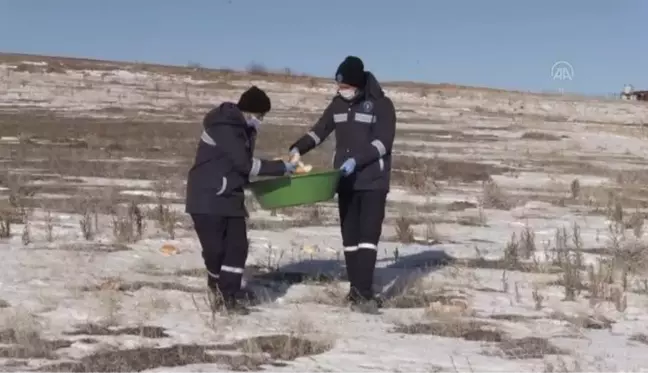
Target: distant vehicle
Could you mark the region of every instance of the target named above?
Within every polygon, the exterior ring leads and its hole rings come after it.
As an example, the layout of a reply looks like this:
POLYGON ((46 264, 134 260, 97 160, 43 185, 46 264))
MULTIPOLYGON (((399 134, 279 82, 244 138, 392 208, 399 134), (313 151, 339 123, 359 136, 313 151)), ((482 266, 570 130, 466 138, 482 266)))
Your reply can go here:
POLYGON ((648 90, 635 91, 633 86, 628 84, 627 83, 624 87, 623 91, 620 96, 621 96, 621 99, 626 100, 631 100, 648 101, 648 90))

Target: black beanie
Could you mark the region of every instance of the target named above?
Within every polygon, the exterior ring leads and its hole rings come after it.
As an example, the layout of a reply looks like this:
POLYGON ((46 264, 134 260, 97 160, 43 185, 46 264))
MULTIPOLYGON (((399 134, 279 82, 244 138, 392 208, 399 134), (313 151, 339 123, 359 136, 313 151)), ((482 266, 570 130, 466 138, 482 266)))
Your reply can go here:
POLYGON ((237 106, 241 111, 250 113, 259 114, 264 114, 268 113, 271 109, 271 103, 269 98, 266 93, 262 90, 255 86, 252 86, 240 96, 237 106))
POLYGON ((357 57, 353 56, 347 56, 344 60, 339 66, 336 72, 336 81, 339 83, 343 83, 358 88, 363 88, 365 84, 365 76, 364 65, 361 59, 357 57))

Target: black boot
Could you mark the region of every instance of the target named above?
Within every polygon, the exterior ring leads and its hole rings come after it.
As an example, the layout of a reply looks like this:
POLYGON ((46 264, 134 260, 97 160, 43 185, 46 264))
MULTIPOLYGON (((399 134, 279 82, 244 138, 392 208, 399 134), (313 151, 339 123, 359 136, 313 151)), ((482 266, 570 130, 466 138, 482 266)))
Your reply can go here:
POLYGON ((353 293, 352 289, 356 286, 357 267, 357 251, 345 251, 344 254, 346 271, 348 280, 350 284, 350 288, 349 292, 345 298, 345 302, 352 302, 353 298, 353 293))
POLYGON ((352 311, 367 314, 376 315, 380 315, 379 307, 378 302, 374 299, 368 299, 370 300, 365 300, 357 302, 352 303, 350 307, 352 311))
POLYGON ((234 314, 245 315, 249 314, 250 310, 246 307, 245 302, 239 301, 235 295, 224 293, 217 287, 209 287, 208 299, 211 310, 214 313, 220 313, 224 315, 230 315, 234 314))
POLYGON ((380 313, 379 309, 383 303, 372 294, 363 293, 356 289, 352 288, 349 294, 350 302, 350 309, 355 312, 378 315, 380 313))
POLYGON ((237 299, 236 296, 225 296, 224 299, 224 305, 222 313, 229 315, 247 315, 251 313, 251 310, 242 302, 237 299))
POLYGON ((235 298, 239 301, 245 304, 250 306, 257 305, 261 302, 259 298, 254 291, 246 287, 247 288, 243 288, 238 292, 236 293, 235 298))
POLYGON ((373 314, 379 314, 378 310, 383 304, 376 298, 373 289, 373 279, 377 255, 376 250, 361 248, 357 251, 356 258, 357 264, 355 268, 357 272, 354 276, 354 283, 351 287, 351 309, 359 312, 373 314))
MULTIPOLYGON (((363 297, 359 299, 358 298, 358 297, 353 295, 353 293, 358 291, 349 290, 344 299, 344 302, 348 304, 356 303, 364 299, 367 300, 363 297)), ((382 298, 378 296, 374 295, 371 295, 368 299, 374 300, 379 308, 382 308, 384 303, 382 298)))

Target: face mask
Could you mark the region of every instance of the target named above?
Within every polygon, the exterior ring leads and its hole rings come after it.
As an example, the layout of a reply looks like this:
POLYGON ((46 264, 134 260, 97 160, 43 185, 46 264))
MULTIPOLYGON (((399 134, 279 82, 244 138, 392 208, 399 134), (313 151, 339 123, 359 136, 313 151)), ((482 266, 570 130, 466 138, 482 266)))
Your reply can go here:
POLYGON ((352 88, 347 88, 343 89, 340 89, 339 88, 338 93, 343 99, 347 100, 350 100, 354 98, 356 96, 357 92, 357 90, 352 88))
POLYGON ((258 119, 258 118, 254 116, 250 116, 247 120, 247 122, 248 126, 252 127, 257 128, 261 125, 262 121, 258 119))

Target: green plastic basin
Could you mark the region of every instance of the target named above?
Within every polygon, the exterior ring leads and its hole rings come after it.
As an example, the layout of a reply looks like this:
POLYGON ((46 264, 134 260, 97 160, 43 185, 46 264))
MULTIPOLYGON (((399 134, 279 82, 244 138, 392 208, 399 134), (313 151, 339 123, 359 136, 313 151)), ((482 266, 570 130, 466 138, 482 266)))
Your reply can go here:
POLYGON ((313 172, 304 174, 285 176, 255 181, 249 184, 249 188, 263 209, 274 209, 300 205, 310 204, 330 200, 335 196, 340 176, 340 170, 332 170, 334 171, 313 172))

